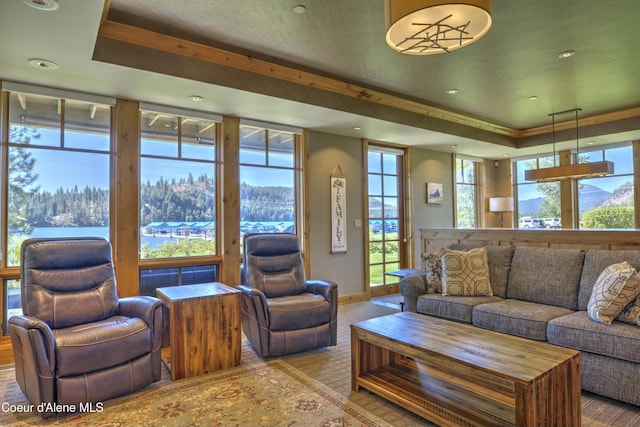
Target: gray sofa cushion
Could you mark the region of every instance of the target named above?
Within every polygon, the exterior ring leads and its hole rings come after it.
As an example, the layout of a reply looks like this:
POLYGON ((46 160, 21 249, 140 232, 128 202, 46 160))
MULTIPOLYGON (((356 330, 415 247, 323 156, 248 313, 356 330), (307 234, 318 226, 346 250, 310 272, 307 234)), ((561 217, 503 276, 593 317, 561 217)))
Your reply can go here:
POLYGON ((577 249, 560 249, 529 247, 516 247, 513 256, 507 289, 507 298, 533 302, 567 308, 576 311, 578 304, 578 288, 584 257, 584 252, 577 249))
POLYGON ((507 283, 512 262, 513 253, 515 248, 511 246, 486 246, 487 252, 490 281, 494 295, 504 298, 506 297, 507 283))
POLYGON ((609 325, 595 322, 590 319, 585 311, 579 311, 574 313, 554 319, 549 322, 547 333, 549 343, 616 358, 638 363, 640 359, 640 328, 634 325, 619 322, 609 325))
POLYGON ((485 303, 501 301, 501 298, 494 296, 444 296, 440 294, 426 294, 418 297, 417 304, 417 312, 428 315, 466 323, 472 323, 472 311, 474 306, 485 303))
POLYGON ((504 300, 494 303, 477 305, 473 310, 472 318, 474 326, 540 341, 547 341, 547 324, 551 319, 571 313, 571 310, 565 308, 511 299, 513 300, 504 300))
POLYGON ((584 263, 580 280, 578 296, 578 310, 586 310, 593 287, 597 279, 604 269, 610 265, 624 261, 628 261, 635 269, 640 271, 640 250, 590 250, 585 252, 584 263))

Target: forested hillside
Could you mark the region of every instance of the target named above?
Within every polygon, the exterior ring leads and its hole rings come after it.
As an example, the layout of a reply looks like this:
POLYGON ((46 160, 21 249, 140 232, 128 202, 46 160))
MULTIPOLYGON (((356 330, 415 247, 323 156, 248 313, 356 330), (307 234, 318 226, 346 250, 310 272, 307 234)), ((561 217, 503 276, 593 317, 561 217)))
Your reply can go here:
MULTIPOLYGON (((108 225, 109 199, 108 190, 88 187, 81 189, 75 187, 71 189, 60 189, 55 192, 39 191, 28 193, 25 200, 25 215, 31 227, 83 227, 104 226, 108 225)), ((214 208, 214 187, 213 180, 204 174, 196 179, 190 176, 179 181, 162 179, 155 183, 145 182, 141 187, 143 204, 141 225, 145 225, 153 222, 176 221, 209 221, 213 218, 214 208)), ((274 186, 255 186, 241 183, 241 218, 246 221, 293 221, 294 193, 293 188, 274 186)))

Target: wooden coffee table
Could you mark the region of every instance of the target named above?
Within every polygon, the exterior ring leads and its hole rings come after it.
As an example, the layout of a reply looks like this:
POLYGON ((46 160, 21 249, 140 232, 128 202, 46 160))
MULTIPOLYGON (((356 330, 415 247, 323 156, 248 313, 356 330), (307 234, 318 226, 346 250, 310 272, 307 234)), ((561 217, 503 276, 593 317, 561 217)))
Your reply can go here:
POLYGON ((579 351, 482 329, 467 325, 414 313, 398 313, 351 324, 352 388, 355 392, 363 387, 439 425, 504 426, 579 426, 581 422, 581 401, 580 356, 579 351))
POLYGON ((240 291, 218 282, 204 284, 167 287, 157 289, 156 294, 163 303, 163 337, 162 360, 170 371, 172 380, 198 375, 236 366, 241 363, 241 330, 240 291))

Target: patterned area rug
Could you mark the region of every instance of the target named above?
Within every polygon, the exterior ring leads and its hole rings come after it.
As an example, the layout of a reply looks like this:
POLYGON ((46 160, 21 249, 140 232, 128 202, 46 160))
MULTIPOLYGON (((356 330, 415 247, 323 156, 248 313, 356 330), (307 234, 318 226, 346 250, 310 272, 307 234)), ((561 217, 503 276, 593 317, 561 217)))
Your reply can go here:
POLYGON ((248 365, 174 382, 162 387, 106 402, 102 411, 60 415, 44 422, 38 416, 31 413, 14 413, 4 410, 0 412, 0 426, 34 426, 32 425, 115 427, 151 425, 182 426, 319 426, 335 427, 342 426, 389 426, 389 424, 281 360, 274 360, 269 362, 248 365))

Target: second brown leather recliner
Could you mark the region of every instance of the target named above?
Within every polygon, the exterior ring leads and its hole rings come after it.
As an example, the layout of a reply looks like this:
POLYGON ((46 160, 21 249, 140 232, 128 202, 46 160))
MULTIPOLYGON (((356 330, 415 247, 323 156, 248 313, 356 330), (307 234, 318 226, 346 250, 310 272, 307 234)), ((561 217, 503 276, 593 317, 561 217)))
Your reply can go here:
POLYGON ((336 283, 324 280, 306 280, 298 239, 295 234, 247 234, 244 239, 244 285, 237 286, 242 292, 242 328, 257 353, 264 358, 289 354, 319 348, 337 345, 337 309, 338 289, 336 283))

